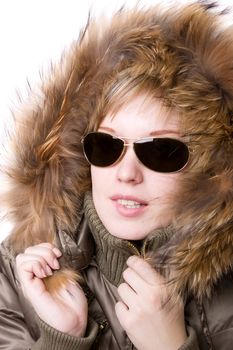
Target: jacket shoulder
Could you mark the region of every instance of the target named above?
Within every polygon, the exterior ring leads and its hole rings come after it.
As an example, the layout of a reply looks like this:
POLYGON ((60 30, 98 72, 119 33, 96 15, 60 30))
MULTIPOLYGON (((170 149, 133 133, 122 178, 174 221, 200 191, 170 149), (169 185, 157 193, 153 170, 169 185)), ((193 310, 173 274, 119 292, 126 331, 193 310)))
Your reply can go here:
POLYGON ((222 349, 224 343, 224 349, 232 349, 233 329, 233 271, 232 271, 222 278, 217 285, 214 292, 212 298, 204 303, 204 309, 206 316, 213 344, 216 349, 222 349))
POLYGON ((185 310, 185 315, 186 321, 196 332, 198 339, 200 349, 205 349, 212 348, 228 350, 232 350, 233 328, 233 272, 230 272, 221 279, 216 285, 210 298, 205 298, 201 304, 195 299, 191 298, 186 305, 185 310))
POLYGON ((15 281, 15 256, 12 251, 10 243, 8 238, 6 238, 0 245, 0 272, 1 272, 5 275, 11 280, 12 279, 15 281))

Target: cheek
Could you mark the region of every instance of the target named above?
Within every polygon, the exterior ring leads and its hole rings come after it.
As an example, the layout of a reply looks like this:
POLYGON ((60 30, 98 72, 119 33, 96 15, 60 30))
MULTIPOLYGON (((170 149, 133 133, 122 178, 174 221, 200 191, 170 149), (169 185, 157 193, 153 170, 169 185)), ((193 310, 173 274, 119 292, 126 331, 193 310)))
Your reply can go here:
POLYGON ((97 192, 103 192, 109 182, 110 177, 111 179, 109 168, 103 168, 99 167, 91 166, 91 178, 93 195, 97 192))
POLYGON ((166 197, 172 193, 174 193, 177 187, 178 177, 179 179, 179 175, 178 173, 174 174, 162 174, 156 173, 148 182, 148 188, 150 188, 150 191, 155 193, 156 194, 160 197, 166 197))
POLYGON ((91 165, 91 176, 92 190, 94 195, 94 192, 98 189, 99 185, 99 180, 100 182, 101 177, 99 173, 99 168, 95 167, 91 165))
POLYGON ((101 220, 104 222, 104 216, 106 212, 106 196, 108 193, 108 186, 110 177, 109 175, 109 171, 107 168, 103 168, 91 166, 91 170, 92 192, 92 196, 95 208, 101 220))

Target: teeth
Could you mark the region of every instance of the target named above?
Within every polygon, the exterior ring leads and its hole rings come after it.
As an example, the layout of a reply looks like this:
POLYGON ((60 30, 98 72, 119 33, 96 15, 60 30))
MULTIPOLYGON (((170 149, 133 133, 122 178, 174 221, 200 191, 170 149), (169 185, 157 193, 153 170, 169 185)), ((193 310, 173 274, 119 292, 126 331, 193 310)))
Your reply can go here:
POLYGON ((137 202, 130 200, 119 199, 117 202, 121 205, 125 206, 127 208, 131 209, 140 208, 141 204, 137 202))

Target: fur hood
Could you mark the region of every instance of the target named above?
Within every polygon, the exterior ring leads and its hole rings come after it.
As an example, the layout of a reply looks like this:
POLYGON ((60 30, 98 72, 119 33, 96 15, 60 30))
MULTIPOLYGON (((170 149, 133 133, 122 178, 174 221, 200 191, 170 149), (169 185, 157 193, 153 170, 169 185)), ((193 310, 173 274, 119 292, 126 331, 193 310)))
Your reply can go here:
POLYGON ((37 91, 31 92, 28 100, 15 116, 15 126, 10 139, 13 155, 4 170, 9 182, 7 190, 2 196, 2 200, 14 224, 10 238, 16 253, 22 251, 28 246, 44 241, 53 242, 58 227, 72 236, 79 223, 84 191, 90 188, 88 167, 82 153, 80 139, 90 126, 94 128, 96 116, 104 115, 104 107, 114 85, 120 97, 120 90, 115 82, 123 82, 129 76, 132 84, 144 84, 145 79, 151 90, 159 89, 166 103, 179 111, 192 154, 189 170, 184 171, 178 192, 173 194, 176 205, 174 222, 175 232, 170 241, 152 256, 153 264, 163 270, 172 272, 175 289, 182 293, 185 289, 199 297, 210 294, 216 282, 232 269, 233 259, 233 71, 233 28, 222 28, 220 24, 222 15, 210 3, 201 2, 188 5, 178 10, 174 9, 166 10, 157 7, 141 10, 137 8, 129 11, 123 9, 114 15, 111 21, 100 25, 91 20, 57 65, 53 66, 37 91))

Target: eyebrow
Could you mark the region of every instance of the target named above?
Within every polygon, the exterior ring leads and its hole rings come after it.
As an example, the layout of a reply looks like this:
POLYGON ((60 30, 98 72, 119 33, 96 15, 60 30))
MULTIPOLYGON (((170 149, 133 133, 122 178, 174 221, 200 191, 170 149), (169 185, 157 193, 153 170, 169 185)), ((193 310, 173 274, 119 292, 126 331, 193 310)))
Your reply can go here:
POLYGON ((167 134, 173 134, 180 135, 180 132, 174 130, 166 129, 161 129, 163 130, 152 131, 149 135, 153 136, 167 134))
MULTIPOLYGON (((152 136, 168 134, 173 134, 180 135, 180 132, 174 130, 166 129, 161 129, 163 130, 158 130, 150 132, 149 135, 152 136)), ((109 127, 101 126, 98 128, 100 129, 114 133, 115 133, 115 130, 109 127)))

